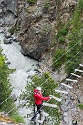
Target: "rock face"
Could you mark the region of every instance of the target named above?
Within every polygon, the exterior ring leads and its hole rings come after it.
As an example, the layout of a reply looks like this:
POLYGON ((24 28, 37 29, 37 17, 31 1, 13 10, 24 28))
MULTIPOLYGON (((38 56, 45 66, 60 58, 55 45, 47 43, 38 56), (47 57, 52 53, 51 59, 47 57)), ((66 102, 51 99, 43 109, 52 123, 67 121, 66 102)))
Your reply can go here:
POLYGON ((30 57, 35 59, 39 61, 44 53, 48 53, 48 50, 50 50, 50 46, 53 40, 54 42, 55 40, 52 36, 57 33, 57 24, 58 20, 57 15, 59 9, 59 17, 62 22, 66 22, 70 17, 71 16, 71 12, 73 12, 74 8, 78 1, 79 0, 71 0, 65 1, 67 0, 61 0, 60 2, 60 6, 57 6, 57 4, 55 0, 47 1, 49 0, 37 0, 35 4, 31 4, 26 1, 20 0, 1 0, 0 3, 0 25, 7 26, 11 26, 12 24, 14 27, 15 25, 14 30, 18 30, 18 35, 20 44, 22 48, 22 53, 25 55, 30 56, 30 57))
POLYGON ((20 44, 22 47, 22 53, 25 55, 30 56, 30 57, 35 59, 38 60, 41 58, 42 58, 43 53, 47 52, 50 48, 51 43, 53 38, 52 37, 52 36, 55 30, 55 35, 57 31, 57 11, 59 8, 60 12, 60 19, 62 22, 66 22, 70 17, 71 13, 74 9, 75 4, 76 6, 77 0, 71 0, 65 1, 67 0, 60 1, 61 3, 61 5, 58 9, 56 2, 57 1, 51 0, 52 1, 42 0, 37 0, 37 3, 30 5, 29 3, 21 1, 18 0, 18 5, 19 14, 18 23, 20 31, 18 34, 19 40, 20 40, 20 44), (55 6, 56 4, 56 8, 55 6))
POLYGON ((11 11, 13 14, 17 16, 17 0, 3 0, 3 1, 6 6, 7 10, 11 11))
POLYGON ((23 39, 22 38, 21 34, 20 36, 20 40, 21 38, 20 43, 22 47, 22 53, 24 53, 24 55, 30 56, 30 57, 35 59, 38 60, 39 60, 41 56, 44 52, 49 50, 50 44, 50 24, 44 21, 40 21, 38 24, 33 26, 33 25, 28 29, 27 34, 26 32, 23 36, 23 38, 25 37, 25 39, 23 39))
POLYGON ((17 0, 0 0, 0 25, 4 26, 2 25, 8 25, 8 26, 12 25, 16 23, 16 19, 15 18, 17 15, 17 0))
POLYGON ((45 0, 36 0, 38 1, 34 4, 31 4, 26 1, 20 0, 1 0, 0 3, 0 25, 2 25, 11 26, 11 25, 15 26, 14 30, 17 30, 18 28, 18 35, 21 47, 22 47, 22 52, 23 54, 31 57, 37 60, 41 59, 43 54, 46 52, 47 53, 50 48, 51 43, 53 40, 53 36, 52 38, 53 33, 57 34, 57 20, 58 22, 57 13, 59 9, 59 13, 60 19, 62 22, 66 22, 70 17, 71 13, 74 9, 74 7, 76 4, 78 0, 71 0, 65 1, 67 0, 62 0, 60 1, 60 5, 58 8, 56 1, 54 0, 49 1, 45 0))

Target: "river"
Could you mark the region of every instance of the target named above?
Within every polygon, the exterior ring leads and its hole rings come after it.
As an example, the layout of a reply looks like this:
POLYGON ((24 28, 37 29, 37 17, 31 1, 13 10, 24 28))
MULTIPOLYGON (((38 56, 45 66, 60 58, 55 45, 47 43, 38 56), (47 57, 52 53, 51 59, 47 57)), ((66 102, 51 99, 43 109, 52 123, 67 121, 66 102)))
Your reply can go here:
MULTIPOLYGON (((15 97, 19 97, 20 93, 21 95, 21 90, 24 90, 28 79, 29 82, 30 80, 31 79, 27 77, 34 75, 35 73, 34 69, 38 67, 37 66, 38 62, 23 55, 20 50, 21 50, 21 48, 18 42, 14 42, 11 44, 4 44, 3 39, 4 41, 4 34, 2 33, 0 33, 0 45, 3 50, 3 52, 1 53, 5 54, 6 58, 7 58, 7 62, 9 62, 8 68, 9 66, 10 70, 12 68, 17 70, 14 73, 10 74, 9 79, 10 77, 10 83, 11 83, 13 88, 13 92, 11 92, 17 96, 15 97)), ((24 109, 19 109, 20 116, 21 114, 23 117, 27 116, 27 112, 29 112, 29 109, 23 108, 24 109)), ((16 102, 15 102, 18 107, 19 104, 18 99, 16 102)))

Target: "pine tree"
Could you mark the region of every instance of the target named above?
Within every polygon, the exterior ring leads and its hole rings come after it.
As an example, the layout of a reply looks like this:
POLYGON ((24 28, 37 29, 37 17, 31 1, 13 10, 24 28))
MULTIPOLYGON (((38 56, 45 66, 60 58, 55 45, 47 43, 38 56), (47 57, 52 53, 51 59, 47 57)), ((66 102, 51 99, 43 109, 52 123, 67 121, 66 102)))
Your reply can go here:
MULTIPOLYGON (((9 112, 13 107, 14 109, 15 104, 14 106, 14 102, 13 99, 11 95, 12 91, 12 88, 11 83, 10 83, 8 78, 10 73, 14 71, 10 69, 9 69, 7 64, 5 62, 6 59, 5 56, 2 55, 2 50, 0 50, 0 109, 1 111, 5 111, 6 113, 9 112)), ((11 114, 13 112, 12 110, 11 114)))

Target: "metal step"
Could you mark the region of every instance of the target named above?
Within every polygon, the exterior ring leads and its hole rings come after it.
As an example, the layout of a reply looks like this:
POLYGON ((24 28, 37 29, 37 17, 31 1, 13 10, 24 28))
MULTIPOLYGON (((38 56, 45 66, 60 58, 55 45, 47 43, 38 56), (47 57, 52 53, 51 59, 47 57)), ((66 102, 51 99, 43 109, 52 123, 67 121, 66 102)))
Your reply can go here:
POLYGON ((79 64, 80 67, 83 67, 83 64, 79 64))
POLYGON ((45 106, 56 108, 57 106, 58 105, 46 103, 43 103, 44 107, 45 106))
POLYGON ((83 73, 83 70, 75 69, 75 73, 77 71, 83 73))
POLYGON ((61 99, 56 97, 52 95, 49 96, 56 100, 60 102, 61 102, 61 99))
POLYGON ((76 74, 72 73, 70 74, 79 78, 80 78, 82 77, 76 74))
POLYGON ((76 80, 70 79, 66 79, 66 81, 73 82, 79 82, 76 80))
POLYGON ((74 88, 73 87, 68 85, 64 83, 62 83, 60 84, 70 89, 74 88))
POLYGON ((55 92, 59 93, 68 94, 68 92, 59 90, 55 90, 55 92))

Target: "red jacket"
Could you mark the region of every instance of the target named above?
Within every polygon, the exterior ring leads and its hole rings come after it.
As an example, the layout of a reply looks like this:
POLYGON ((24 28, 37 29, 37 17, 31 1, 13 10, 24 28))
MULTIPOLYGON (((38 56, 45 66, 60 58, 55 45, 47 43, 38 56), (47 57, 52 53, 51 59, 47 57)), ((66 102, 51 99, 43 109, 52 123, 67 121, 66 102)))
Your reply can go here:
POLYGON ((37 105, 42 104, 42 101, 45 100, 49 100, 51 98, 49 97, 43 97, 43 95, 39 93, 35 88, 34 90, 34 94, 35 104, 37 105))

